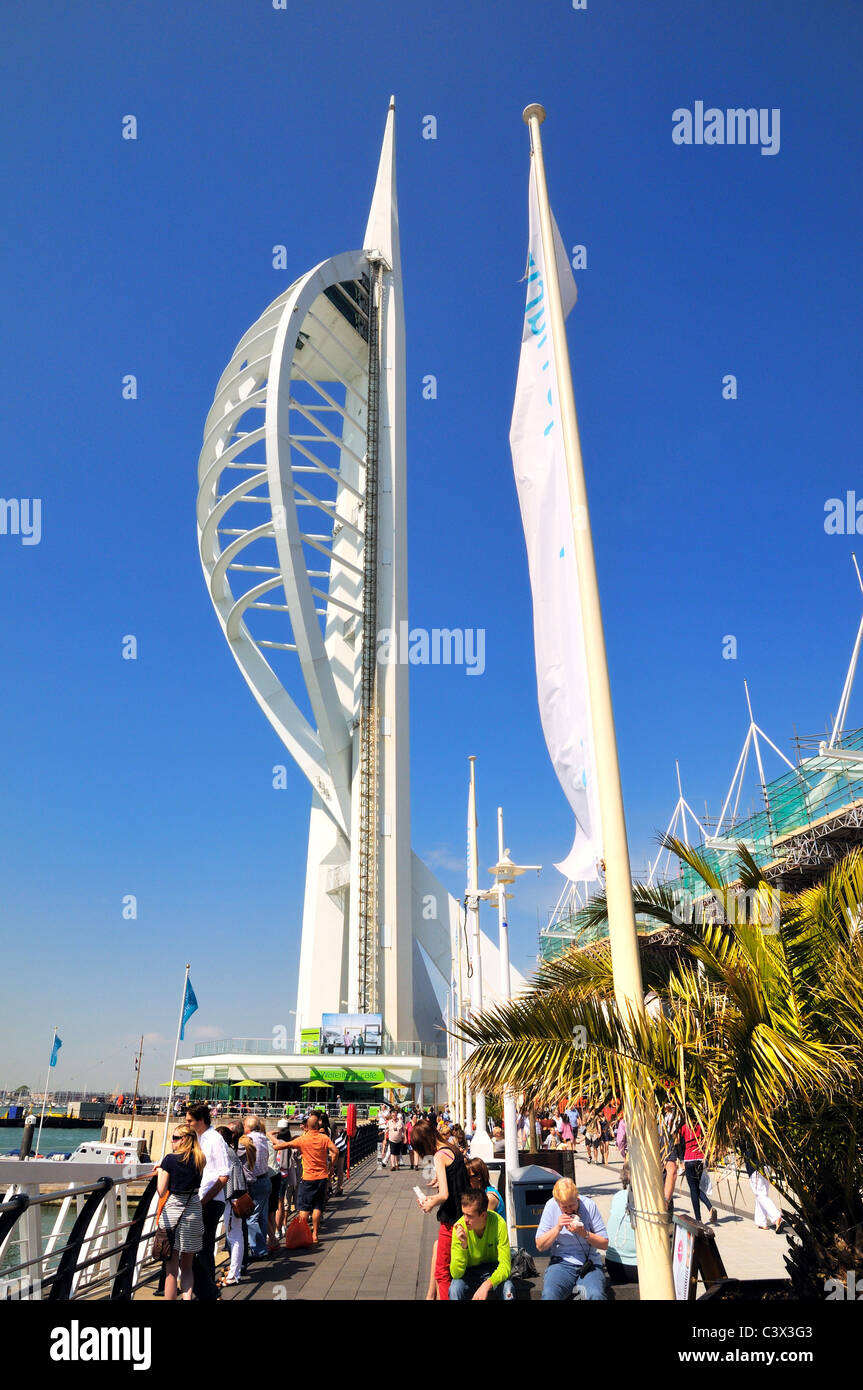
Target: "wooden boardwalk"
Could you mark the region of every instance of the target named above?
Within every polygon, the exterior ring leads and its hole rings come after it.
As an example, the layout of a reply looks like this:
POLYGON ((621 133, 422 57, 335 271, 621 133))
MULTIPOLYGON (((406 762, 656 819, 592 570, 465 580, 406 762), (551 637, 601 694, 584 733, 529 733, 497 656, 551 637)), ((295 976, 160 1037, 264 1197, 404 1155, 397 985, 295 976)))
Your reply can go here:
MULTIPOLYGON (((321 1228, 321 1244, 316 1248, 288 1252, 283 1249, 260 1263, 254 1262, 240 1284, 222 1291, 222 1302, 313 1301, 412 1301, 425 1300, 437 1223, 433 1215, 425 1216, 417 1205, 412 1186, 422 1184, 421 1175, 406 1168, 394 1173, 379 1168, 373 1156, 362 1163, 345 1186, 344 1196, 331 1199, 321 1228)), ((752 1198, 748 1180, 732 1186, 717 1180, 714 1199, 721 1215, 716 1231, 717 1243, 729 1276, 743 1278, 776 1278, 785 1276, 784 1259, 788 1238, 753 1229, 752 1198)), ((612 1197, 619 1188, 620 1159, 614 1150, 608 1167, 587 1164, 579 1154, 576 1159, 576 1177, 583 1194, 594 1198, 607 1221, 612 1197)), ((540 1275, 527 1296, 532 1300, 540 1299, 546 1259, 536 1259, 540 1275)), ((689 1197, 682 1179, 674 1199, 680 1210, 689 1215, 689 1197)), ((136 1299, 152 1299, 156 1273, 136 1293, 136 1299)), ((635 1288, 616 1291, 618 1300, 638 1297, 635 1288)), ((219 1269, 226 1269, 226 1255, 219 1254, 219 1269)))
POLYGON ((371 1158, 361 1165, 345 1186, 344 1196, 330 1199, 322 1224, 320 1246, 306 1250, 282 1251, 260 1263, 254 1262, 240 1285, 223 1289, 222 1301, 297 1300, 301 1301, 390 1300, 415 1301, 426 1297, 433 1243, 438 1227, 434 1215, 424 1215, 419 1208, 412 1187, 421 1180, 420 1174, 406 1169, 390 1174, 371 1158))

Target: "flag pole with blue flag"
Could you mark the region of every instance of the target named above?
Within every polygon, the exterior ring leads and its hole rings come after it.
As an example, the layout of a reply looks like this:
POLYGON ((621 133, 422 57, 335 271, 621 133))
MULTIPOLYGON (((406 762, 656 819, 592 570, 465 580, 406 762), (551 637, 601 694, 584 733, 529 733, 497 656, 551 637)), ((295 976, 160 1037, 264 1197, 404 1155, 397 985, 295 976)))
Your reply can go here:
POLYGON ((181 1007, 179 1021, 166 1104, 166 1114, 161 1153, 160 1159, 165 1157, 168 1140, 168 1127, 172 1119, 173 1095, 176 1067, 180 1041, 184 1038, 185 1024, 198 1007, 198 1003, 189 977, 190 963, 186 964, 181 1007))
POLYGON ((56 1067, 59 1050, 63 1045, 55 1026, 53 1037, 52 1046, 48 1070, 46 1074, 46 1080, 36 1146, 36 1153, 38 1154, 41 1142, 41 1137, 47 1102, 50 1073, 51 1068, 56 1067))

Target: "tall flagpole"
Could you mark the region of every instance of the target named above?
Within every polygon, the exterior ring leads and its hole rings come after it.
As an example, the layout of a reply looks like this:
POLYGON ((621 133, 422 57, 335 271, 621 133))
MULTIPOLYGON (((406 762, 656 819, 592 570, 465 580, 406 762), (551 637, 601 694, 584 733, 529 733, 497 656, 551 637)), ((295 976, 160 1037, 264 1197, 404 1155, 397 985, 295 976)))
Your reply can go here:
MULTIPOLYGON (((43 1100, 35 1151, 38 1156, 41 1143, 41 1137, 47 1101, 48 1089, 51 1067, 50 1061, 46 1077, 45 1090, 43 1094, 43 1100)), ((57 1037, 57 1029, 56 1025, 52 1035, 52 1058, 54 1054, 54 1044, 57 1037)))
POLYGON ((134 1092, 132 1104, 132 1112, 133 1123, 136 1114, 137 1100, 140 1078, 140 1068, 143 1052, 143 1035, 142 1033, 139 1048, 139 1052, 136 1059, 136 1074, 134 1092))
POLYGON ((451 953, 450 976, 448 995, 448 1027, 447 1047, 448 1051, 447 1100, 453 1110, 456 1121, 462 1123, 460 1100, 457 1090, 457 1082, 459 1062, 458 1039, 454 1032, 455 1022, 460 1016, 459 992, 458 994, 460 935, 460 924, 457 920, 451 930, 451 953))
MULTIPOLYGON (((506 1089, 503 1095, 503 1106, 505 1161, 505 1215, 510 1235, 510 1243, 515 1249, 518 1245, 518 1232, 516 1228, 512 1184, 519 1170, 517 1130, 517 1113, 514 1091, 506 1089)), ((499 943, 501 970, 501 998, 507 1004, 512 998, 508 937, 508 925, 506 921, 506 881, 498 878, 499 943)), ((498 807, 498 866, 502 863, 505 851, 504 839, 503 810, 498 807)))
POLYGON ((184 982, 181 1000, 177 1032, 168 1092, 165 1123, 160 1160, 165 1157, 168 1139, 168 1127, 172 1119, 173 1105, 173 1091, 181 1031, 182 1031, 186 997, 186 988, 190 971, 190 963, 186 964, 184 982))
MULTIPOLYGON (((469 756, 470 767, 470 779, 468 817, 468 910, 472 915, 473 971, 471 978, 471 1015, 475 1020, 482 1013, 483 1005, 481 942, 479 918, 478 856, 476 803, 475 756, 469 756)), ((474 1132, 486 1133, 486 1098, 484 1092, 475 1092, 475 1103, 474 1132)))
MULTIPOLYGON (((459 1033, 457 1054, 459 1071, 457 1082, 460 1112, 458 1123, 465 1128, 467 1096, 467 1086, 462 1076, 462 1070, 465 1058, 465 1044, 461 1033, 459 1033)), ((462 925, 459 919, 457 992, 459 1017, 463 1017, 465 1012, 464 1001, 464 945, 462 939, 462 925)))
MULTIPOLYGON (((522 116, 530 131, 548 295, 547 301, 554 345, 556 383, 560 408, 581 603, 588 682, 596 759, 597 783, 604 848, 608 925, 616 1003, 623 1019, 644 1014, 644 1000, 631 885, 631 874, 607 658, 584 474, 540 133, 546 112, 540 104, 529 104, 522 116)), ((657 1123, 652 1096, 633 1070, 626 1087, 625 1103, 634 1199, 637 1213, 636 1234, 641 1298, 674 1300, 666 1211, 660 1169, 657 1123)))

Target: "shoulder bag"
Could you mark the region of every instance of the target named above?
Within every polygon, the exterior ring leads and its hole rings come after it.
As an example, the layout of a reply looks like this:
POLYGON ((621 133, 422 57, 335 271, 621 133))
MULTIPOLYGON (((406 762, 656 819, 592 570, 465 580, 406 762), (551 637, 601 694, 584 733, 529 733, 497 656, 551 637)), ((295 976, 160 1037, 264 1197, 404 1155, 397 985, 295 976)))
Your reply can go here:
MULTIPOLYGON (((154 1258, 166 1261, 170 1259, 174 1251, 174 1241, 178 1222, 172 1227, 166 1225, 157 1229, 154 1238, 152 1250, 154 1258)), ((157 1221, 159 1220, 170 1193, 167 1193, 157 1209, 157 1221)), ((183 1208, 184 1212, 194 1192, 190 1192, 187 1196, 183 1208)))
POLYGON ((241 1219, 251 1216, 255 1209, 255 1204, 248 1190, 246 1177, 241 1163, 232 1161, 225 1194, 234 1215, 241 1219))

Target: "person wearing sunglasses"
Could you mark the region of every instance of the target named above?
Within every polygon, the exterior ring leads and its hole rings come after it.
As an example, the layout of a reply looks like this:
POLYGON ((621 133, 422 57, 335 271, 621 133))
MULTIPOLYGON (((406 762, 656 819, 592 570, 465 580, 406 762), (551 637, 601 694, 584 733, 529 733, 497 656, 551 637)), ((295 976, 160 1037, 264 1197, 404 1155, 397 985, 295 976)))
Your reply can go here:
POLYGON ((175 1127, 171 1137, 171 1153, 166 1155, 159 1166, 157 1187, 160 1201, 159 1228, 168 1231, 171 1244, 171 1253, 166 1263, 165 1278, 165 1299, 176 1300, 179 1292, 184 1301, 191 1301, 194 1257, 201 1250, 203 1241, 203 1220, 198 1190, 206 1161, 194 1130, 187 1125, 175 1127))

